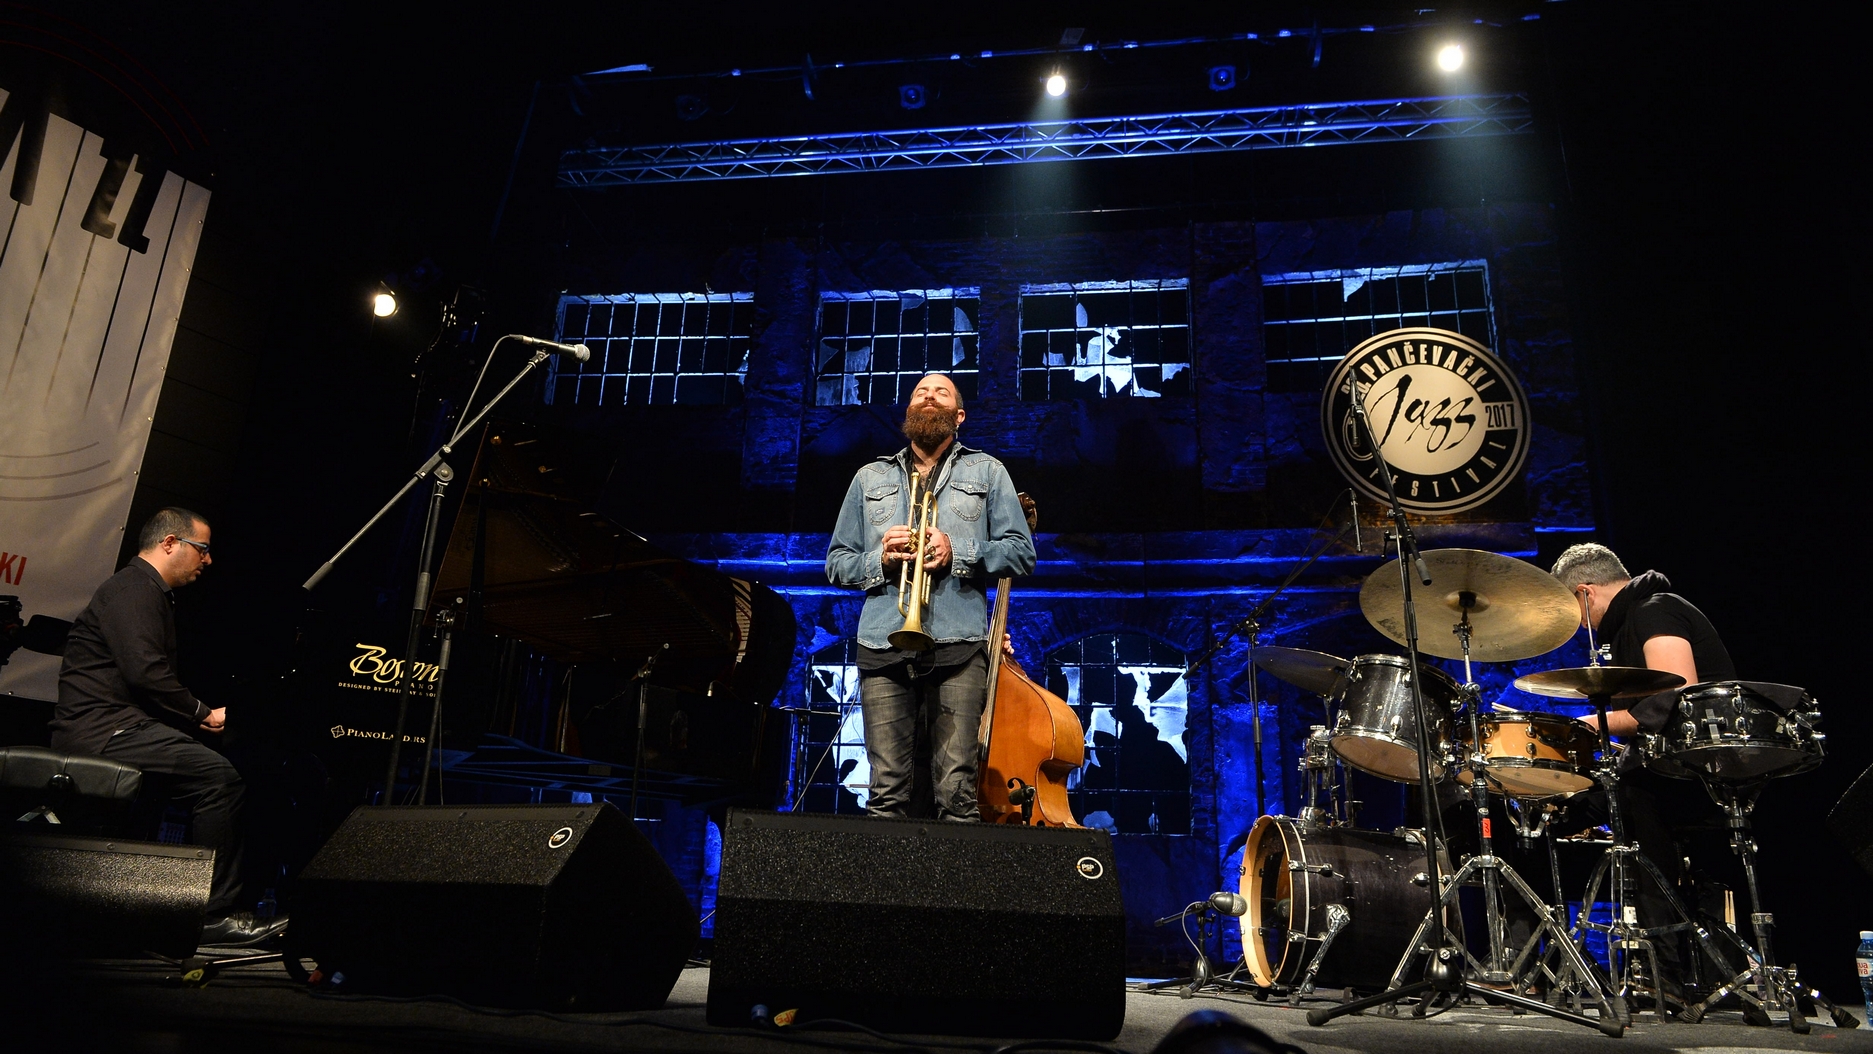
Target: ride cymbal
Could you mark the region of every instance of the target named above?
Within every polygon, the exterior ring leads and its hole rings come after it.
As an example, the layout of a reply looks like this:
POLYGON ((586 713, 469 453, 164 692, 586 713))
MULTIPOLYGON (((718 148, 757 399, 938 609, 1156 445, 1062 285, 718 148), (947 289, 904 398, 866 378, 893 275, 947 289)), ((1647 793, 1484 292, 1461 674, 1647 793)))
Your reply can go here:
POLYGON ((1252 653, 1252 661, 1259 667, 1273 676, 1317 695, 1328 696, 1335 694, 1345 674, 1352 666, 1351 661, 1328 654, 1305 649, 1276 647, 1260 647, 1252 653))
MULTIPOLYGON (((1518 677, 1514 682, 1516 688, 1530 693, 1557 698, 1582 699, 1603 696, 1613 699, 1636 699, 1679 687, 1687 682, 1679 675, 1647 668, 1614 666, 1590 666, 1547 670, 1518 677)), ((1609 702, 1608 710, 1626 709, 1630 703, 1613 704, 1609 702)))
MULTIPOLYGON (((1467 607, 1471 629, 1470 658, 1484 662, 1509 661, 1539 656, 1566 644, 1580 626, 1580 610, 1572 593, 1555 577, 1524 561, 1481 550, 1457 548, 1421 552, 1433 583, 1426 587, 1414 579, 1411 587, 1418 606, 1421 652, 1444 658, 1463 659, 1460 639, 1452 629, 1467 607)), ((1360 591, 1360 609, 1378 631, 1397 643, 1407 644, 1398 559, 1390 560, 1366 577, 1360 591)))

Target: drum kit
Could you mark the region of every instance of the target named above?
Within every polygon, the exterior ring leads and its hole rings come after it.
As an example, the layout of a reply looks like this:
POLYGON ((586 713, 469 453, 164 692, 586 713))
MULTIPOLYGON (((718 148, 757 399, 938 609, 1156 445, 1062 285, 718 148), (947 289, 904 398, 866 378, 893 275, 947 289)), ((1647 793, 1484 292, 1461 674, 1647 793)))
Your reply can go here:
POLYGON ((1815 701, 1799 688, 1739 681, 1688 685, 1670 672, 1606 665, 1589 636, 1590 665, 1532 673, 1514 681, 1526 693, 1592 704, 1598 727, 1565 715, 1487 706, 1471 664, 1533 659, 1567 644, 1584 620, 1577 599, 1560 581, 1526 562, 1479 550, 1447 549, 1416 553, 1417 612, 1449 615, 1451 632, 1417 640, 1407 575, 1394 559, 1364 579, 1361 611, 1380 633, 1406 646, 1409 654, 1335 655, 1250 642, 1251 665, 1326 701, 1329 720, 1310 729, 1301 758, 1305 803, 1298 817, 1263 815, 1247 837, 1241 872, 1243 965, 1261 994, 1282 993, 1295 1003, 1325 983, 1378 993, 1308 1013, 1312 1024, 1371 1007, 1392 1015, 1412 995, 1418 1017, 1443 993, 1464 992, 1618 1034, 1631 1022, 1631 997, 1647 989, 1662 1020, 1666 1005, 1653 942, 1683 933, 1727 975, 1734 960, 1748 965, 1681 1013, 1694 1021, 1731 993, 1759 1018, 1780 1010, 1797 1033, 1808 1029, 1797 1001, 1812 998, 1842 1022, 1851 1019, 1775 962, 1769 941, 1773 918, 1757 900, 1750 815, 1766 782, 1818 766, 1824 742, 1815 701), (1607 714, 1659 693, 1672 693, 1672 715, 1660 732, 1635 736, 1634 755, 1659 774, 1702 782, 1726 816, 1732 843, 1748 878, 1755 942, 1698 922, 1625 830, 1617 789, 1626 766, 1604 731, 1607 714), (1347 768, 1419 788, 1430 797, 1447 780, 1474 809, 1476 851, 1456 861, 1429 807, 1422 828, 1384 832, 1359 828, 1343 792, 1347 768), (1570 920, 1550 823, 1579 795, 1602 793, 1612 838, 1570 920), (1524 848, 1545 837, 1555 903, 1547 903, 1492 846, 1491 797, 1498 797, 1524 848), (1642 874, 1662 890, 1676 917, 1640 919, 1635 899, 1642 874), (1585 953, 1585 937, 1596 930, 1605 936, 1610 970, 1585 953), (1419 653, 1461 661, 1462 681, 1418 661, 1419 653), (1511 938, 1510 909, 1533 924, 1526 937, 1511 938), (1595 921, 1602 888, 1612 909, 1609 921, 1595 921), (1463 904, 1481 901, 1469 931, 1465 933, 1463 904), (1735 945, 1726 959, 1715 940, 1735 945))

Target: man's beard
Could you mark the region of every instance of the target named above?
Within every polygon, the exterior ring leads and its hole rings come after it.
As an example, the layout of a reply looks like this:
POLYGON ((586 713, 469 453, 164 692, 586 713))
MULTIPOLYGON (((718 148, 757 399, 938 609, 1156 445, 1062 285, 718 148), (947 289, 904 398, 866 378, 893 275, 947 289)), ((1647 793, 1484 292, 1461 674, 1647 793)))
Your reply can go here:
POLYGON ((902 428, 903 434, 914 445, 925 450, 932 450, 957 433, 957 411, 936 406, 908 407, 902 428))

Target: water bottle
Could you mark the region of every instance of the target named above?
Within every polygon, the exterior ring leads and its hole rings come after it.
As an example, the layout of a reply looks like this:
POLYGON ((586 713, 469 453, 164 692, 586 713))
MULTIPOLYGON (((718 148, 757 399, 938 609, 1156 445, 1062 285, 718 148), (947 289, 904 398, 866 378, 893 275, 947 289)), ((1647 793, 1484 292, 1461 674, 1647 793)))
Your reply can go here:
POLYGON ((1867 1008, 1869 1024, 1873 1026, 1873 931, 1860 931, 1860 941, 1856 955, 1856 969, 1867 1008))
MULTIPOLYGON (((268 888, 261 899, 256 903, 255 915, 257 919, 266 920, 276 917, 278 913, 278 907, 275 889, 268 888)), ((1873 955, 1873 951, 1869 951, 1869 946, 1863 941, 1862 952, 1862 970, 1864 971, 1871 960, 1865 959, 1866 955, 1873 955)), ((1873 937, 1873 932, 1862 936, 1873 937)), ((1863 984, 1867 982, 1863 978, 1863 984)))

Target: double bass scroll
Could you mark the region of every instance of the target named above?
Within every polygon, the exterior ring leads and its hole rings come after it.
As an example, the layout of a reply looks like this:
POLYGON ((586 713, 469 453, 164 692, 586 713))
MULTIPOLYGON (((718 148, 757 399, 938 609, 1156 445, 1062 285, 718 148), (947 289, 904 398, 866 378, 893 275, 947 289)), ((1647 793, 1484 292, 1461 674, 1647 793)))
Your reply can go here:
MULTIPOLYGON (((1013 658, 1003 656, 1001 645, 1007 627, 1012 577, 1000 578, 988 635, 989 657, 987 696, 979 734, 978 773, 978 805, 983 822, 1079 828, 1067 798, 1067 780, 1085 761, 1084 728, 1067 702, 1033 681, 1013 658)), ((1036 506, 1027 494, 1019 496, 1031 532, 1037 528, 1036 506)))

